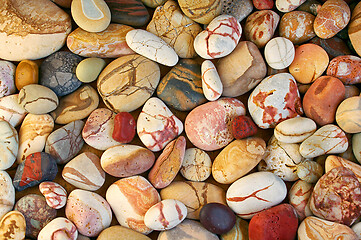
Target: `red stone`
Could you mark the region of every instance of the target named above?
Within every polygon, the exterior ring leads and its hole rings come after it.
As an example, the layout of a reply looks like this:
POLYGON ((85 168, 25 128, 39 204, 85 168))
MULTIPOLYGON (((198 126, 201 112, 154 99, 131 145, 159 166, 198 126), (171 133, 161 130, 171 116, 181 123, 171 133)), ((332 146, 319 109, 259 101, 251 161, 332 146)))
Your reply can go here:
POLYGON ((272 9, 274 5, 274 1, 272 0, 253 0, 253 4, 256 9, 259 10, 270 10, 272 9))
POLYGON ((253 216, 249 224, 249 240, 272 240, 276 239, 281 240, 295 240, 298 227, 298 219, 297 214, 294 208, 289 204, 282 204, 263 211, 253 216))
POLYGON ((112 138, 117 141, 121 143, 128 143, 132 141, 135 135, 136 122, 131 114, 127 112, 121 112, 117 114, 116 115, 114 121, 114 129, 112 134, 112 138))
POLYGON ((257 127, 250 117, 246 117, 248 116, 240 115, 242 116, 238 116, 232 120, 232 133, 235 139, 240 139, 255 135, 257 132, 257 127))

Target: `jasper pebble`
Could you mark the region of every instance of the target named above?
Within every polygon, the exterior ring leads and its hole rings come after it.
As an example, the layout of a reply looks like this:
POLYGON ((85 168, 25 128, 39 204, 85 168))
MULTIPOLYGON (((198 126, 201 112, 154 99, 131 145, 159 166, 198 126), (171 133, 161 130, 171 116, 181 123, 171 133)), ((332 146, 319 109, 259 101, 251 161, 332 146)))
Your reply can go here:
POLYGON ((185 179, 192 181, 204 181, 210 176, 212 167, 212 162, 207 152, 197 148, 188 148, 190 149, 186 149, 180 172, 185 179))
POLYGON ((64 180, 76 187, 82 189, 91 191, 95 191, 102 187, 105 181, 105 173, 102 168, 100 164, 100 160, 98 156, 93 153, 89 152, 83 152, 74 158, 65 165, 62 172, 62 176, 64 180))
POLYGON ((106 65, 106 63, 103 59, 99 58, 88 58, 83 60, 77 65, 76 70, 76 76, 80 81, 84 83, 88 83, 92 82, 96 80, 98 76, 106 65))
POLYGON ((59 217, 54 219, 50 222, 40 231, 37 239, 40 240, 49 240, 56 239, 60 238, 66 240, 77 240, 78 234, 77 228, 75 226, 72 222, 67 219, 63 217, 59 217))
POLYGON ((361 120, 359 117, 360 105, 361 98, 360 96, 356 96, 354 97, 348 98, 342 101, 338 107, 337 106, 336 115, 336 121, 339 127, 343 130, 348 133, 356 133, 361 132, 361 129, 359 123, 361 120))
POLYGON ((247 116, 246 116, 240 115, 242 116, 238 116, 232 120, 232 133, 235 139, 240 139, 252 136, 256 134, 257 132, 257 127, 253 121, 252 119, 247 116))
POLYGON ((15 205, 14 210, 21 212, 25 218, 26 222, 26 236, 37 239, 37 237, 42 228, 46 226, 50 221, 56 218, 57 212, 56 210, 52 208, 47 205, 44 197, 36 194, 28 194, 18 200, 15 205))
POLYGON ((156 152, 161 150, 171 141, 176 137, 182 133, 183 129, 183 124, 168 108, 159 98, 151 97, 144 105, 142 111, 138 116, 137 125, 137 132, 140 139, 145 146, 152 151, 156 152))
POLYGON ((294 59, 295 55, 295 50, 292 42, 286 38, 281 37, 277 37, 272 39, 266 44, 264 51, 265 59, 268 65, 273 68, 276 69, 282 69, 286 68, 291 64, 294 59))
POLYGON ((303 117, 298 117, 294 118, 288 119, 278 124, 277 125, 274 130, 274 135, 277 140, 281 142, 288 143, 301 143, 315 132, 317 128, 316 124, 312 119, 303 117))
POLYGON ((222 94, 223 90, 223 85, 216 68, 213 63, 209 60, 205 60, 202 64, 201 66, 202 80, 202 89, 205 97, 210 101, 214 101, 218 99, 222 94))
POLYGON ((40 191, 44 196, 49 207, 56 209, 59 209, 65 206, 67 199, 67 193, 65 189, 59 184, 55 182, 43 182, 39 184, 39 189, 40 191))
POLYGON ((9 95, 14 94, 16 90, 15 85, 15 78, 14 80, 16 66, 12 63, 7 61, 0 61, 0 97, 8 96, 9 95))
POLYGON ((104 229, 110 226, 112 218, 112 212, 110 207, 107 201, 103 197, 96 193, 80 189, 76 189, 69 194, 65 210, 65 214, 68 219, 73 222, 79 232, 80 233, 86 236, 91 237, 97 236, 104 229))
POLYGON ((4 216, 0 219, 0 236, 5 237, 5 236, 7 237, 3 239, 9 240, 12 240, 25 239, 26 226, 26 222, 24 217, 23 214, 18 211, 13 211, 9 212, 4 216))
POLYGON ((178 3, 184 14, 193 20, 197 22, 202 24, 206 24, 210 23, 212 19, 213 19, 219 15, 221 11, 221 1, 219 0, 215 0, 197 1, 197 2, 189 0, 179 0, 178 3))
POLYGON ((144 222, 146 226, 154 230, 160 231, 172 229, 185 219, 187 213, 187 209, 185 205, 181 202, 177 200, 169 199, 165 199, 152 206, 146 213, 144 217, 144 222))
POLYGON ((212 20, 208 25, 206 29, 197 35, 194 41, 194 46, 195 50, 199 56, 205 59, 211 59, 220 58, 226 56, 232 52, 235 48, 239 41, 242 33, 242 29, 239 23, 233 16, 225 15, 220 15, 212 20))
POLYGON ((300 220, 301 221, 307 217, 313 215, 309 207, 309 200, 311 196, 313 189, 313 185, 307 182, 302 180, 297 180, 292 186, 288 193, 289 201, 289 203, 293 206, 297 213, 299 221, 300 220))
POLYGON ((346 168, 347 168, 353 172, 358 180, 359 181, 361 181, 361 165, 343 158, 338 156, 333 155, 329 155, 326 159, 325 164, 325 172, 327 172, 334 168, 342 166, 346 168))
POLYGON ((303 161, 299 164, 298 164, 296 169, 297 175, 300 179, 305 181, 309 183, 316 183, 322 175, 323 175, 324 171, 323 167, 317 162, 310 160, 305 160, 307 161, 303 161))
POLYGON ((112 138, 117 141, 121 143, 128 143, 132 141, 135 135, 136 131, 136 123, 134 118, 130 113, 126 112, 119 112, 121 113, 117 113, 114 119, 114 129, 112 134, 112 138))
POLYGON ((18 134, 15 128, 8 123, 7 121, 1 120, 0 121, 0 170, 5 170, 11 167, 14 163, 16 159, 18 150, 19 144, 18 134))
POLYGON ((281 12, 290 12, 294 10, 306 1, 307 0, 275 0, 275 4, 277 9, 281 12))
POLYGON ((50 112, 56 109, 59 103, 58 97, 51 89, 41 85, 35 84, 30 84, 23 87, 20 91, 18 97, 18 103, 28 112, 34 114, 45 114, 50 112))
POLYGON ((129 47, 135 52, 154 61, 167 66, 173 66, 177 64, 179 58, 173 48, 169 46, 166 42, 154 34, 141 29, 136 29, 128 32, 126 36, 126 41, 129 47))
MULTIPOLYGON (((0 193, 0 220, 4 215, 12 210, 14 206, 15 202, 15 189, 12 183, 12 180, 10 176, 7 172, 0 170, 0 186, 2 190, 0 193)), ((0 230, 1 232, 1 227, 0 230)))
POLYGON ((348 145, 348 141, 346 136, 344 132, 337 126, 332 124, 328 124, 320 128, 304 141, 301 144, 299 149, 302 156, 306 158, 312 158, 320 156, 326 154, 341 153, 347 150, 348 145))
POLYGON ((101 166, 104 171, 110 175, 117 177, 128 177, 140 174, 145 172, 151 168, 154 163, 155 159, 154 153, 146 148, 135 145, 128 144, 124 145, 119 145, 108 148, 102 155, 100 161, 101 166))
POLYGON ((23 60, 17 65, 15 73, 15 84, 16 88, 20 91, 23 87, 29 84, 37 84, 39 79, 39 68, 36 62, 35 61, 27 60, 23 60))
POLYGON ((339 56, 332 59, 329 64, 327 70, 327 75, 329 75, 337 78, 341 80, 343 83, 348 84, 356 84, 361 82, 361 58, 356 56, 350 55, 342 55, 344 56, 339 56))
POLYGON ((0 98, 0 119, 2 119, 10 123, 13 127, 17 127, 22 122, 25 117, 27 113, 25 109, 21 106, 18 103, 18 94, 14 94, 12 95, 11 95, 0 98))
POLYGON ((226 195, 227 205, 240 217, 245 219, 249 219, 256 214, 262 211, 278 204, 282 202, 287 195, 287 191, 286 186, 282 179, 272 173, 268 172, 257 172, 248 175, 239 179, 230 185, 227 191, 226 195))
POLYGON ((79 27, 89 32, 100 32, 104 30, 109 26, 111 19, 111 14, 110 10, 108 6, 104 0, 95 0, 91 1, 79 0, 73 0, 71 6, 71 14, 73 19, 79 27))
POLYGON ((200 221, 203 226, 208 230, 211 232, 218 234, 222 234, 226 233, 232 229, 236 222, 236 217, 232 210, 227 206, 219 203, 209 203, 204 206, 200 212, 200 221))

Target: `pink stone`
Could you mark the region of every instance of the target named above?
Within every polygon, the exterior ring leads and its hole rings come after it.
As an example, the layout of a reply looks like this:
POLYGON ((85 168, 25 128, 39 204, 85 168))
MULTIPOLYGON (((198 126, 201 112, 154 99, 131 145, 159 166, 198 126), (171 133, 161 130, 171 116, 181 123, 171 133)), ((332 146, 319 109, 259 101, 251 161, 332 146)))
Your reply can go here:
POLYGON ((135 135, 135 131, 136 123, 133 117, 130 113, 126 112, 121 112, 117 114, 116 115, 114 119, 114 128, 112 136, 114 140, 115 140, 121 143, 128 143, 132 141, 135 135))
POLYGON ((272 9, 274 5, 274 1, 272 0, 254 0, 252 1, 255 8, 259 10, 270 10, 272 9))
POLYGON ((65 189, 59 184, 54 182, 42 182, 39 186, 40 191, 44 196, 46 200, 46 202, 50 207, 55 209, 59 209, 65 206, 67 199, 67 193, 65 189))

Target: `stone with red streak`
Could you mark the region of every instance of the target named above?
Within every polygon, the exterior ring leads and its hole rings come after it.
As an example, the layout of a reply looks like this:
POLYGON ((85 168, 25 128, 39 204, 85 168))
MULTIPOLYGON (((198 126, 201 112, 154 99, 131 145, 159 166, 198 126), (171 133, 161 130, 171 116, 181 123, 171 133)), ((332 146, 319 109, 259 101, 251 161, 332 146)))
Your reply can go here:
POLYGON ((112 134, 112 138, 117 141, 121 143, 128 143, 132 141, 135 135, 136 122, 135 122, 134 118, 130 113, 126 112, 121 112, 117 114, 116 115, 114 119, 114 129, 112 134))
POLYGON ((55 239, 70 240, 77 240, 78 234, 77 228, 75 226, 72 222, 67 219, 63 217, 59 217, 54 219, 45 226, 40 232, 37 239, 40 240, 51 240, 55 239))
POLYGON ((311 216, 313 215, 309 207, 309 200, 311 196, 313 189, 313 185, 303 180, 297 180, 292 186, 288 193, 289 202, 295 209, 297 213, 298 217, 300 221, 304 220, 306 217, 311 216))
POLYGON ((252 136, 256 134, 257 132, 257 127, 251 118, 246 116, 240 115, 242 116, 238 116, 232 120, 232 132, 235 139, 240 139, 252 136))
POLYGON ((258 10, 270 10, 272 9, 274 5, 274 1, 272 0, 252 0, 254 7, 258 10))
POLYGON ((39 186, 39 187, 40 192, 45 196, 46 202, 50 207, 55 209, 59 209, 65 206, 67 199, 67 193, 65 189, 59 184, 55 182, 42 182, 39 186))
POLYGON ((329 64, 327 70, 327 75, 335 77, 339 79, 345 84, 356 84, 361 82, 361 58, 356 56, 348 55, 342 55, 344 56, 339 56, 332 59, 329 64))

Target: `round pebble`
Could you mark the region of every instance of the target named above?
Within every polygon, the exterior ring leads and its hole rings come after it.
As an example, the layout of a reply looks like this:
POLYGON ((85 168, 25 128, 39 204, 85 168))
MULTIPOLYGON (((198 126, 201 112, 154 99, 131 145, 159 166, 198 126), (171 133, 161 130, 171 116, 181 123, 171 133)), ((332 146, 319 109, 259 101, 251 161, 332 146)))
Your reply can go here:
POLYGON ((276 69, 282 69, 286 68, 291 64, 294 59, 295 55, 295 50, 292 42, 286 38, 282 37, 278 37, 270 40, 266 45, 264 51, 265 58, 268 65, 273 68, 276 69))
POLYGON ((16 87, 19 91, 25 86, 31 84, 37 84, 39 79, 39 68, 36 62, 35 61, 27 60, 22 60, 18 65, 16 68, 15 77, 15 83, 16 87))
POLYGON ((216 234, 224 234, 226 233, 232 229, 236 222, 236 217, 232 210, 229 207, 219 203, 209 203, 204 206, 200 212, 200 221, 203 226, 208 230, 216 234))
POLYGON ((208 153, 200 149, 196 148, 188 148, 190 149, 186 149, 180 172, 185 179, 192 181, 204 181, 209 177, 211 173, 212 163, 211 159, 208 154, 208 153))
POLYGON ((106 63, 103 59, 99 58, 89 58, 85 59, 80 62, 79 63, 76 68, 76 76, 81 82, 85 83, 89 83, 95 81, 98 77, 98 76, 106 65, 106 63))

